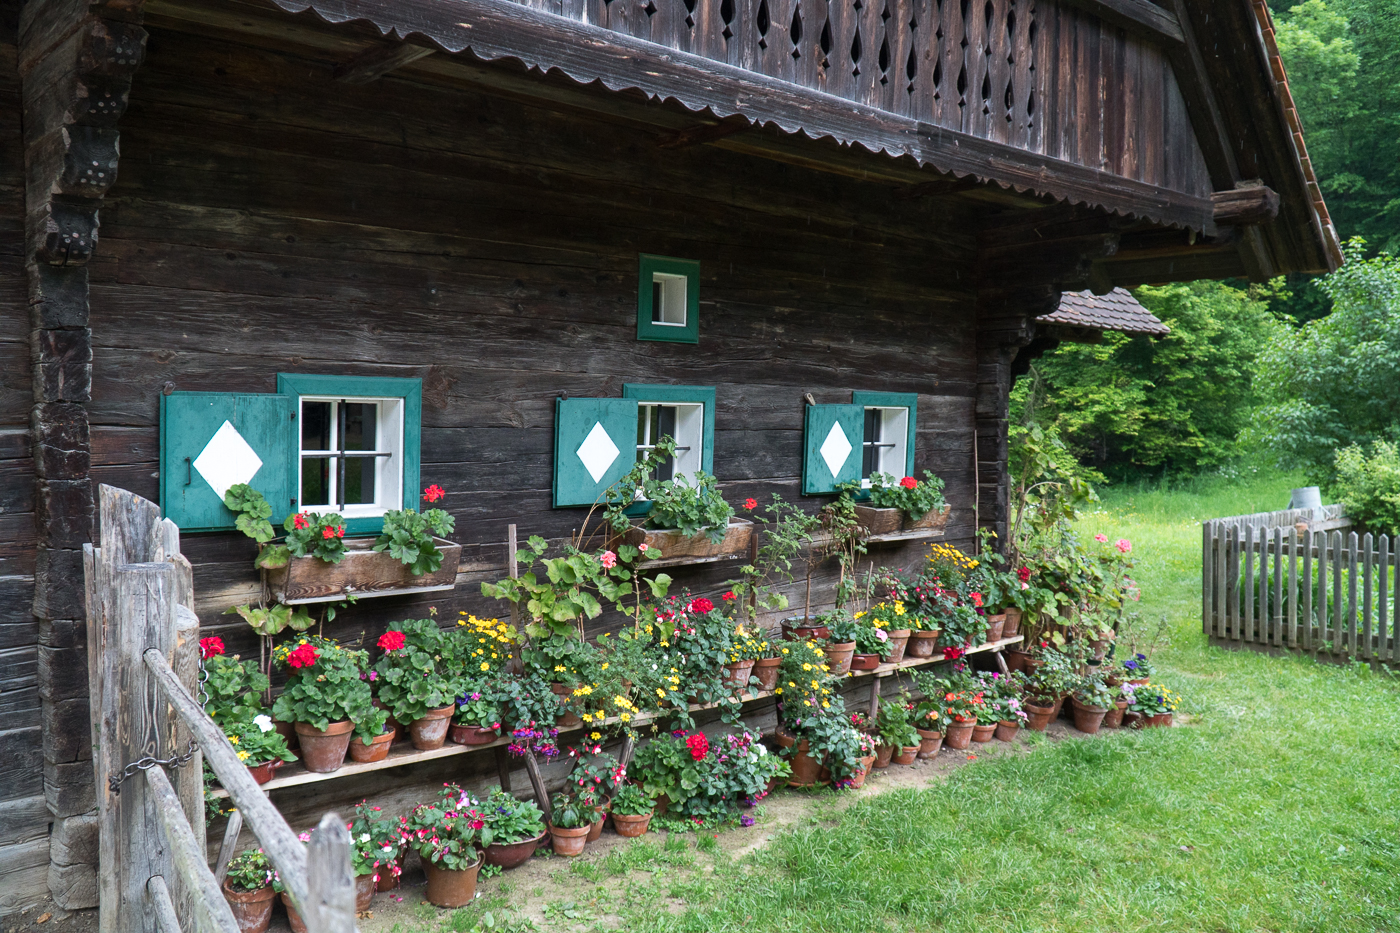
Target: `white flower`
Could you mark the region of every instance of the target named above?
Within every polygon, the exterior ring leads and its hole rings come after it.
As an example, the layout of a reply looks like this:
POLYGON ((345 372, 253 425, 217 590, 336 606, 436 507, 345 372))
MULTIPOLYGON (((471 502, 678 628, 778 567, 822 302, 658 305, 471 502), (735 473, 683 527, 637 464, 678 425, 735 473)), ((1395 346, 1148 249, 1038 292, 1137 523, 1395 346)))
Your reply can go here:
POLYGON ((270 732, 275 728, 269 715, 263 714, 255 717, 253 721, 260 729, 264 733, 270 732))
POLYGON ((359 842, 365 843, 369 842, 371 837, 368 832, 362 834, 359 838, 359 842))

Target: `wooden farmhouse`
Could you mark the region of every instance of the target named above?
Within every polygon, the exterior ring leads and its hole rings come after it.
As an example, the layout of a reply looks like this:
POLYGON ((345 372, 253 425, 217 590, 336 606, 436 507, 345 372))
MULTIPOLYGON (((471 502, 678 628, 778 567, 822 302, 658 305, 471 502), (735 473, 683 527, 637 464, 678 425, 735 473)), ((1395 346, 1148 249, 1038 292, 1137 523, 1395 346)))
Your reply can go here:
MULTIPOLYGON (((226 609, 264 596, 251 541, 235 530, 221 490, 249 481, 275 506, 274 523, 298 509, 344 512, 351 535, 376 534, 384 509, 416 505, 429 483, 445 489, 460 555, 436 590, 360 599, 326 626, 328 636, 376 638, 395 619, 503 613, 479 587, 506 574, 507 527, 558 541, 580 525, 584 509, 661 432, 678 439, 677 470, 710 470, 732 503, 778 495, 813 512, 837 482, 877 470, 943 477, 952 511, 943 540, 968 547, 978 526, 1005 529, 1008 390, 1036 352, 1114 327, 1115 299, 1095 318, 1095 296, 1146 283, 1335 270, 1342 257, 1306 153, 1264 0, 140 0, 0 0, 0 880, 0 916, 51 895, 63 909, 95 905, 98 873, 94 804, 109 775, 93 773, 82 546, 95 540, 99 483, 159 502, 181 529, 203 631, 257 656, 254 634, 226 609)), ((410 794, 445 779, 495 781, 491 756, 458 755, 269 790, 293 824, 366 796, 410 794)), ((733 561, 673 565, 676 586, 714 595, 735 572, 733 561)), ((927 555, 928 536, 871 543, 874 563, 907 567, 927 555)), ((816 569, 816 599, 830 601, 834 568, 816 569)))

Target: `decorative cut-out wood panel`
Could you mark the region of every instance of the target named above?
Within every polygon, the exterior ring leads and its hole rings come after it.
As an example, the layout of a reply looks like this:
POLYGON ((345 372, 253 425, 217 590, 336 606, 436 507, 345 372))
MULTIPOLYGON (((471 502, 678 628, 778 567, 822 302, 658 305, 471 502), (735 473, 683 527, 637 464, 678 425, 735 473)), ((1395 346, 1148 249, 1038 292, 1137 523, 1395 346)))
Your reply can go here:
POLYGON ((1191 126, 1165 52, 1144 38, 1055 0, 525 0, 525 5, 921 121, 1174 190, 1206 195, 1210 188, 1204 163, 1196 146, 1168 145, 1169 140, 1191 139, 1191 126))

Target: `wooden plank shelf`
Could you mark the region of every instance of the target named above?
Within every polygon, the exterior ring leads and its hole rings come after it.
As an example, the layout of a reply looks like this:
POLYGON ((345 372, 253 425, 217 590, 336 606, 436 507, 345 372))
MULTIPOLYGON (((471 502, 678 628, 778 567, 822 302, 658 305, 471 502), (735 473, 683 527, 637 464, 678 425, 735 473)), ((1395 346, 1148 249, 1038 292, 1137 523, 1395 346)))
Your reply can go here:
POLYGON ((671 558, 662 558, 636 565, 636 569, 643 571, 671 567, 707 564, 726 561, 734 561, 747 559, 749 555, 747 551, 743 553, 723 555, 701 556, 687 556, 671 558))
MULTIPOLYGON (((292 763, 283 768, 278 776, 261 786, 265 792, 277 789, 351 777, 365 773, 493 749, 510 744, 511 739, 504 737, 487 744, 479 745, 459 745, 451 742, 438 749, 425 751, 415 750, 408 741, 397 747, 383 761, 364 763, 348 762, 336 771, 328 773, 309 772, 298 763, 292 763)), ((852 680, 867 677, 882 679, 906 670, 943 662, 941 655, 926 658, 910 658, 897 663, 885 663, 871 671, 853 671, 845 678, 852 680)), ((998 651, 1023 641, 1024 636, 1019 635, 977 646, 967 651, 965 656, 992 651, 998 651)), ((600 723, 588 724, 559 730, 560 735, 617 724, 621 721, 614 716, 600 723)), ((743 703, 748 704, 774 696, 764 690, 744 693, 743 703)), ((634 727, 648 724, 661 717, 640 714, 631 721, 634 727)), ((719 704, 691 704, 691 713, 716 709, 719 704)), ((213 796, 223 798, 229 796, 223 788, 212 790, 213 796)))
POLYGON ((943 529, 915 529, 908 531, 903 531, 871 536, 866 539, 866 544, 900 543, 934 539, 946 536, 943 529))

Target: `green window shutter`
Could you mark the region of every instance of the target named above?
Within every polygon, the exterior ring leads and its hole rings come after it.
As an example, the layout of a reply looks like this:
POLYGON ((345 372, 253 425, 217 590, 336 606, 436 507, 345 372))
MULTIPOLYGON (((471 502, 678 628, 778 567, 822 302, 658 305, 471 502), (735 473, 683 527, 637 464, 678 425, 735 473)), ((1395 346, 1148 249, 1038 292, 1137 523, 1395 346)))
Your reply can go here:
POLYGON ((639 279, 637 340, 698 344, 700 265, 698 261, 643 254, 639 258, 639 279), (663 301, 658 309, 657 300, 663 301))
POLYGON ((592 506, 606 489, 628 472, 636 462, 636 447, 638 407, 635 399, 576 398, 556 400, 556 411, 553 498, 555 507, 592 506))
POLYGON ((281 395, 240 395, 220 393, 177 392, 161 398, 161 452, 160 483, 162 512, 184 531, 204 531, 234 528, 235 515, 223 505, 222 494, 230 486, 245 482, 262 493, 273 508, 272 523, 279 524, 294 507, 295 488, 287 454, 295 443, 294 402, 281 395))
POLYGON ((908 414, 905 476, 914 476, 917 407, 918 393, 901 393, 852 391, 852 403, 863 407, 908 408, 908 414))
POLYGON ((851 404, 847 405, 810 405, 806 407, 805 427, 803 481, 803 495, 833 494, 837 484, 860 481, 861 454, 864 435, 864 406, 851 404))

